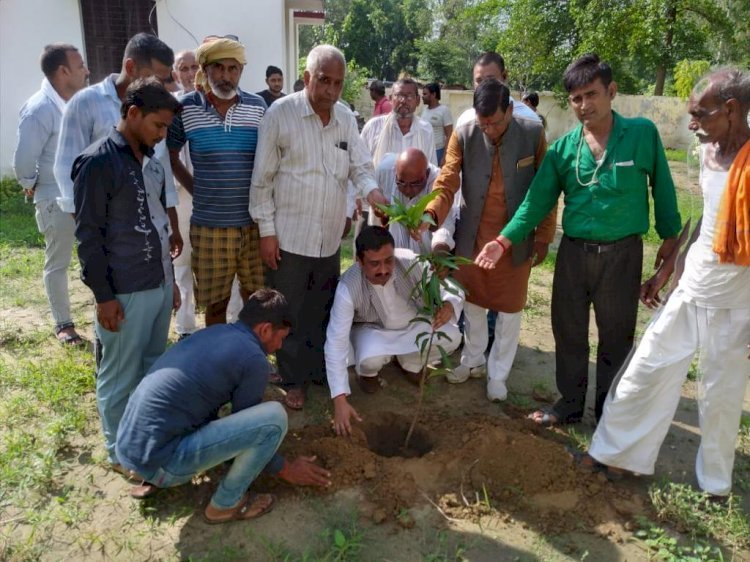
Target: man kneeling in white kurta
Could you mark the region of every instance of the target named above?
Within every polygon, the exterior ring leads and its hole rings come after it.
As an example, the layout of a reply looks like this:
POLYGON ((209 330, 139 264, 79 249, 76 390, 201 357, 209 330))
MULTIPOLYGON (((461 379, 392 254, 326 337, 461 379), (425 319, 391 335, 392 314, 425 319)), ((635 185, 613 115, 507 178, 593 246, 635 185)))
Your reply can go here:
MULTIPOLYGON (((408 381, 418 385, 423 362, 416 340, 417 335, 430 329, 424 322, 411 322, 417 315, 417 303, 422 296, 413 291, 422 274, 419 264, 411 268, 416 256, 411 250, 394 248, 394 239, 386 228, 367 225, 356 238, 356 262, 342 275, 337 288, 330 316, 325 345, 325 356, 327 375, 335 410, 334 427, 338 435, 350 435, 352 416, 360 422, 360 417, 347 401, 350 390, 347 365, 354 364, 360 388, 368 393, 375 393, 380 387, 379 371, 395 356, 408 381)), ((439 344, 450 355, 462 341, 457 322, 462 310, 463 296, 443 291, 444 305, 433 318, 432 329, 442 332, 448 339, 440 337, 439 344)), ((435 362, 440 359, 439 349, 434 345, 428 360, 435 362)))
MULTIPOLYGON (((750 369, 747 346, 750 341, 750 164, 750 130, 747 119, 750 102, 750 75, 737 70, 727 69, 714 72, 697 84, 689 101, 690 127, 701 143, 701 183, 704 199, 704 212, 699 236, 688 252, 684 270, 675 291, 649 327, 621 379, 608 398, 588 454, 577 457, 579 464, 610 474, 619 474, 613 467, 643 474, 653 474, 656 458, 680 399, 681 388, 696 350, 700 349, 698 395, 701 442, 696 461, 696 476, 700 488, 711 495, 726 496, 731 491, 735 446, 750 369)), ((644 286, 641 299, 648 304, 658 289, 644 286)))

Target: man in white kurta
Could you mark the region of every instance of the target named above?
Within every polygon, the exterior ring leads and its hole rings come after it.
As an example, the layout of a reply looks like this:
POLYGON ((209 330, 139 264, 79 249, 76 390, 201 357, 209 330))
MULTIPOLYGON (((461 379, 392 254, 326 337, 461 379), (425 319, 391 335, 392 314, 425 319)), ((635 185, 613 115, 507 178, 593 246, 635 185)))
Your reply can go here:
MULTIPOLYGON (((399 154, 389 153, 384 156, 376 170, 376 180, 383 190, 385 196, 390 202, 398 201, 408 208, 414 205, 424 196, 431 192, 432 186, 441 169, 429 162, 424 152, 416 148, 407 148, 399 154)), ((423 238, 422 243, 411 237, 407 228, 402 223, 389 223, 388 228, 394 239, 396 248, 405 248, 417 253, 428 251, 436 244, 445 244, 451 251, 455 245, 453 238, 458 207, 454 206, 443 225, 435 232, 427 231, 422 234, 423 238)), ((372 214, 367 221, 372 225, 380 225, 380 219, 372 214)))
POLYGON ((750 339, 750 252, 736 254, 730 263, 721 263, 715 249, 719 210, 734 181, 727 181, 733 165, 733 173, 745 173, 745 186, 750 188, 750 129, 747 122, 750 78, 740 71, 722 69, 698 83, 689 102, 690 126, 702 144, 700 182, 704 198, 704 212, 699 236, 688 252, 684 271, 675 291, 647 330, 622 378, 605 403, 601 420, 592 440, 589 456, 582 457, 581 463, 589 467, 595 461, 604 465, 604 470, 623 469, 641 474, 652 474, 659 449, 668 431, 680 398, 681 388, 696 350, 700 350, 698 396, 701 442, 696 462, 697 481, 701 489, 712 495, 725 496, 731 492, 735 445, 750 368, 747 346, 750 339))
POLYGON ((394 84, 391 97, 393 106, 393 110, 390 114, 378 116, 371 119, 366 123, 362 131, 361 136, 373 157, 373 163, 376 168, 384 155, 390 152, 398 153, 409 147, 417 148, 423 151, 428 157, 431 163, 437 165, 437 159, 434 144, 434 133, 430 124, 414 114, 420 102, 417 83, 410 79, 401 79, 394 84))
MULTIPOLYGON (((417 315, 416 299, 421 299, 421 294, 415 294, 413 290, 423 273, 419 265, 411 268, 416 255, 407 249, 395 249, 393 238, 385 227, 366 226, 357 238, 357 260, 342 276, 337 287, 328 325, 325 347, 326 372, 335 410, 334 426, 338 435, 349 434, 351 430, 350 418, 360 419, 356 412, 348 403, 347 396, 351 393, 347 366, 354 363, 360 387, 367 393, 375 393, 380 386, 379 371, 395 356, 407 379, 414 384, 419 384, 423 361, 415 340, 420 333, 431 330, 425 322, 411 322, 417 315)), ((443 291, 444 304, 433 319, 432 328, 445 334, 434 343, 429 362, 440 360, 437 342, 448 355, 460 344, 460 334, 457 323, 462 309, 463 295, 443 291)))

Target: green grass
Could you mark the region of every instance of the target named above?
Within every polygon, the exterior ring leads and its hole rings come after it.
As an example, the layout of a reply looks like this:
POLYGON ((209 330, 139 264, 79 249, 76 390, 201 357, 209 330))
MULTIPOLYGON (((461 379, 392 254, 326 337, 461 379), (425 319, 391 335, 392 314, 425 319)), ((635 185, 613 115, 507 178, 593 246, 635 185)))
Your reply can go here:
MULTIPOLYGON (((36 498, 50 490, 63 467, 62 453, 70 444, 71 438, 82 433, 95 412, 92 393, 94 385, 92 360, 85 351, 60 349, 61 357, 27 360, 16 362, 8 358, 0 358, 0 417, 3 421, 4 429, 0 438, 0 479, 3 483, 4 495, 11 497, 17 507, 29 506, 36 498)), ((33 354, 33 348, 28 348, 29 355, 33 354)))
POLYGON ((686 484, 667 482, 652 485, 649 490, 649 496, 659 519, 670 522, 680 531, 689 534, 692 538, 711 539, 716 540, 731 549, 747 548, 750 544, 750 521, 740 506, 740 498, 730 494, 725 503, 713 501, 705 494, 686 484))
POLYGON ((647 549, 647 560, 651 561, 674 562, 723 562, 724 558, 720 549, 703 541, 695 541, 691 544, 682 544, 679 538, 641 515, 638 519, 638 529, 635 533, 635 537, 643 542, 647 549))
POLYGON ((38 231, 34 216, 36 208, 31 200, 25 201, 19 184, 13 179, 6 177, 0 180, 0 245, 9 245, 13 247, 44 247, 44 238, 38 231))
POLYGON ((684 163, 687 162, 687 151, 683 149, 674 149, 668 148, 664 150, 668 161, 680 162, 684 163))

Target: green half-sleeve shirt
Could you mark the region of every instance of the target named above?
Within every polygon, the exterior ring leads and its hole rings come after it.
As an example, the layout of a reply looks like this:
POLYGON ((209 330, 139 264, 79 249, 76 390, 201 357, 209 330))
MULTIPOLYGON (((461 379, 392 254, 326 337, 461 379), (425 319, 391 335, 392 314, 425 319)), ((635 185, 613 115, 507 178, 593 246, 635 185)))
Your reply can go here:
POLYGON ((645 234, 649 228, 649 185, 654 203, 656 231, 662 239, 677 236, 681 227, 681 220, 677 206, 675 189, 661 140, 654 124, 645 118, 625 118, 613 111, 614 122, 603 160, 596 173, 596 181, 588 186, 598 165, 583 137, 582 124, 552 144, 532 182, 524 202, 501 234, 516 243, 524 239, 547 215, 559 198, 560 192, 564 193, 563 230, 569 237, 600 241, 613 241, 635 234, 645 234))

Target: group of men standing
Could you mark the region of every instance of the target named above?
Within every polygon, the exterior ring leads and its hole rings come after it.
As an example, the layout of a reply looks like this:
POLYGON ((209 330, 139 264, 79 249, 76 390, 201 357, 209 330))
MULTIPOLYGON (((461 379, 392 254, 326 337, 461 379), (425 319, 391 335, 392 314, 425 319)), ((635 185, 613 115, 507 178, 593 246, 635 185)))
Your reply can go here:
POLYGON ((431 328, 444 332, 448 354, 460 345, 459 319, 463 311, 464 331, 460 365, 446 377, 453 384, 487 376, 487 398, 502 401, 517 348, 531 267, 543 261, 555 234, 558 197, 564 194, 563 236, 556 260, 551 311, 559 402, 529 416, 542 426, 576 422, 583 417, 588 376, 588 322, 593 304, 598 330, 595 415, 599 424, 590 455, 578 458, 581 465, 613 474, 617 467, 649 474, 672 415, 653 401, 663 395, 675 408, 681 379, 696 347, 704 348, 713 391, 704 414, 704 441, 698 461, 699 484, 708 492, 724 496, 731 486, 733 443, 749 369, 744 346, 750 341, 747 294, 750 164, 747 117, 750 95, 748 76, 736 70, 714 73, 697 86, 690 105, 691 125, 705 147, 702 180, 707 212, 676 292, 647 334, 619 384, 614 381, 634 344, 638 296, 651 305, 675 263, 681 225, 674 188, 657 130, 648 119, 622 117, 611 108, 617 90, 610 67, 593 54, 569 65, 563 80, 580 125, 548 147, 539 115, 510 96, 503 57, 485 53, 474 65, 474 104, 455 123, 439 103, 440 86, 429 83, 422 92, 425 120, 415 114, 420 99, 419 84, 406 77, 395 82, 389 101, 380 82, 369 87, 379 113, 359 133, 354 114, 339 101, 347 68, 343 53, 328 44, 316 47, 307 55, 303 91, 281 94, 281 70, 270 65, 266 73, 267 90, 254 95, 238 88, 247 53, 235 36, 209 36, 194 52, 174 53, 154 35, 138 34, 127 43, 121 71, 82 91, 88 72, 78 51, 70 45, 50 45, 43 55, 44 86, 22 109, 15 166, 22 187, 36 199, 38 224, 46 239, 45 281, 60 341, 80 342, 70 318, 66 273, 75 229, 84 281, 96 300, 95 332, 101 348, 96 394, 111 467, 144 480, 132 493, 137 498, 188 481, 193 474, 231 458, 235 461, 203 514, 210 523, 253 518, 272 509, 274 497, 245 492, 263 468, 296 484, 329 485, 331 475, 305 456, 289 462, 275 453, 286 431, 286 414, 278 405, 260 404, 270 370, 265 355, 274 353, 287 407, 302 409, 310 382, 328 383, 335 408, 334 429, 344 435, 359 416, 349 403, 348 365, 354 365, 360 389, 370 394, 379 390, 379 370, 395 356, 407 380, 418 384, 423 358, 414 343, 414 250, 425 248, 473 259, 454 274, 465 291, 447 292, 431 328), (176 286, 192 282, 196 306, 205 310, 207 329, 164 352, 171 313, 190 292, 176 286), (425 211, 432 219, 411 233, 396 224, 384 226, 378 206, 397 198, 409 206, 431 190, 438 194, 425 211), (656 257, 661 281, 641 286, 642 236, 649 228, 649 189, 662 244, 656 257), (354 266, 340 276, 340 243, 351 227, 357 197, 370 205, 369 226, 359 225, 354 266), (236 279, 244 306, 236 324, 226 325, 228 303, 236 279), (192 205, 181 225, 173 176, 192 205), (184 90, 175 98, 163 88, 173 70, 184 90), (183 235, 190 239, 190 267, 176 261, 184 250, 183 235), (497 313, 489 355, 488 311, 497 313), (217 420, 217 410, 232 401, 232 414, 217 420), (732 407, 715 406, 732 395, 732 407))

